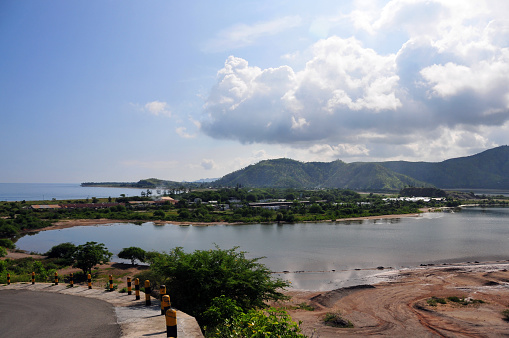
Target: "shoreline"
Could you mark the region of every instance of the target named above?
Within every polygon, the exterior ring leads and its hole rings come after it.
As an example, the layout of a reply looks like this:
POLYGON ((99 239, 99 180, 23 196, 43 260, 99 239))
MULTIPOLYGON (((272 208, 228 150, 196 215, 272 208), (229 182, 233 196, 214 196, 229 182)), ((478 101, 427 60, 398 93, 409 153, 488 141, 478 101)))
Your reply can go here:
MULTIPOLYGON (((77 219, 57 221, 51 226, 38 229, 29 229, 19 233, 22 234, 42 231, 57 230, 79 226, 84 226, 105 225, 117 223, 130 223, 141 222, 136 220, 123 220, 100 218, 102 219, 77 219)), ((357 217, 347 218, 343 218, 332 220, 310 221, 302 221, 302 223, 342 222, 355 221, 372 220, 411 217, 418 217, 427 212, 433 212, 434 209, 425 208, 420 209, 420 213, 398 214, 357 217)), ((157 225, 164 225, 169 224, 183 226, 191 225, 194 226, 204 226, 227 225, 248 225, 252 223, 235 222, 231 223, 225 222, 206 222, 184 221, 170 221, 152 220, 142 221, 144 223, 152 222, 157 225)))

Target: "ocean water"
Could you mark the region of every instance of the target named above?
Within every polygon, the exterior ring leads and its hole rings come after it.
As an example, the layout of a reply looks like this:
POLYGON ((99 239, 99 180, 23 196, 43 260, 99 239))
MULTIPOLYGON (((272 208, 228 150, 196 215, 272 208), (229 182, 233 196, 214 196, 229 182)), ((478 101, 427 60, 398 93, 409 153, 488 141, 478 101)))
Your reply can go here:
POLYGON ((143 189, 123 188, 86 187, 81 187, 79 183, 0 183, 0 201, 36 201, 51 200, 54 198, 58 200, 79 199, 83 199, 95 197, 102 198, 112 197, 113 198, 120 197, 120 194, 124 194, 127 196, 139 196, 143 189))
MULTIPOLYGON (((417 267, 421 264, 436 264, 483 261, 509 260, 509 208, 464 208, 458 213, 425 213, 418 217, 338 222, 282 224, 259 224, 202 226, 156 225, 150 222, 139 225, 128 223, 118 223, 110 225, 86 226, 46 231, 20 238, 16 243, 19 249, 44 253, 53 246, 63 242, 82 244, 88 241, 102 242, 114 255, 127 246, 137 246, 146 250, 169 251, 175 247, 183 247, 186 252, 212 249, 217 245, 225 250, 237 246, 250 258, 265 257, 260 260, 279 277, 289 280, 296 289, 330 290, 340 287, 369 283, 381 272, 376 267, 393 268, 417 267)), ((117 256, 113 261, 120 261, 117 256)))

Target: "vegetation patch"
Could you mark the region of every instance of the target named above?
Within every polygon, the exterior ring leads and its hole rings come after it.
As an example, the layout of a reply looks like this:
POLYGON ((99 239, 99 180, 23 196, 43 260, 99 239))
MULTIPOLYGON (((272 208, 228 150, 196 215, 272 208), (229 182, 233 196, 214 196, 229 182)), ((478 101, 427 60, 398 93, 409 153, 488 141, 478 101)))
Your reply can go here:
POLYGON ((348 320, 343 318, 339 312, 328 312, 330 313, 326 313, 324 320, 325 325, 334 327, 345 328, 352 328, 354 327, 353 323, 348 320))
POLYGON ((486 302, 480 299, 474 299, 469 297, 463 298, 456 296, 450 296, 446 298, 435 297, 427 298, 426 303, 430 306, 436 307, 439 303, 444 305, 448 303, 449 302, 454 304, 463 305, 465 306, 468 305, 484 304, 486 302))

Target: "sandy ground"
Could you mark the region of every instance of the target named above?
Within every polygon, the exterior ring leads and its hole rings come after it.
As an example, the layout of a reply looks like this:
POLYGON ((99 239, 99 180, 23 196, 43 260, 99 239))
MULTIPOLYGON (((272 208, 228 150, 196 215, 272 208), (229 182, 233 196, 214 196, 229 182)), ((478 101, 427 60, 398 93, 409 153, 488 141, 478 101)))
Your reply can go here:
POLYGON ((326 292, 288 291, 288 295, 293 296, 290 301, 277 305, 286 307, 295 321, 302 321, 301 327, 306 335, 310 337, 366 336, 377 335, 396 337, 494 337, 509 336, 509 322, 504 320, 501 312, 509 307, 509 263, 490 263, 419 268, 410 270, 400 270, 392 275, 392 281, 369 286, 344 288, 326 292), (327 312, 340 312, 342 317, 354 323, 354 328, 334 328, 324 325, 323 320, 327 312), (468 297, 485 302, 465 305, 449 301, 445 304, 429 305, 426 300, 433 297, 468 297), (314 312, 295 308, 303 302, 314 307, 314 312))

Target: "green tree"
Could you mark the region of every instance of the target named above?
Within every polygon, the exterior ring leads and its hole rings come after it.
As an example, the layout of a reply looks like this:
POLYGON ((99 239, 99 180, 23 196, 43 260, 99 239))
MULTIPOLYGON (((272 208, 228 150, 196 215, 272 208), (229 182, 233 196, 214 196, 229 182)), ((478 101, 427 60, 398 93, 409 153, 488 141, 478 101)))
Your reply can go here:
POLYGON ((73 264, 74 260, 73 256, 77 248, 74 244, 69 242, 65 242, 52 247, 49 251, 44 254, 49 258, 55 258, 68 265, 73 264))
POLYGON ((146 260, 146 251, 138 247, 127 247, 129 248, 124 248, 118 253, 118 257, 122 259, 126 259, 131 260, 132 265, 135 265, 135 260, 137 260, 141 262, 145 262, 146 260))
POLYGON ((212 299, 225 295, 234 301, 244 311, 254 308, 266 307, 265 302, 269 300, 275 301, 288 298, 280 291, 289 285, 286 281, 271 278, 271 271, 257 260, 262 258, 247 259, 244 252, 237 251, 237 247, 227 250, 223 250, 216 246, 216 250, 198 250, 191 253, 185 253, 181 247, 177 247, 169 253, 154 255, 151 259, 151 269, 157 275, 165 277, 164 283, 172 290, 172 304, 181 310, 197 318, 200 325, 207 325, 206 318, 202 315, 212 304, 212 299))
POLYGON ((103 243, 92 242, 88 242, 85 244, 77 246, 76 250, 73 255, 75 262, 73 266, 83 270, 84 274, 91 273, 91 269, 98 264, 103 264, 109 261, 112 255, 105 247, 103 243))

